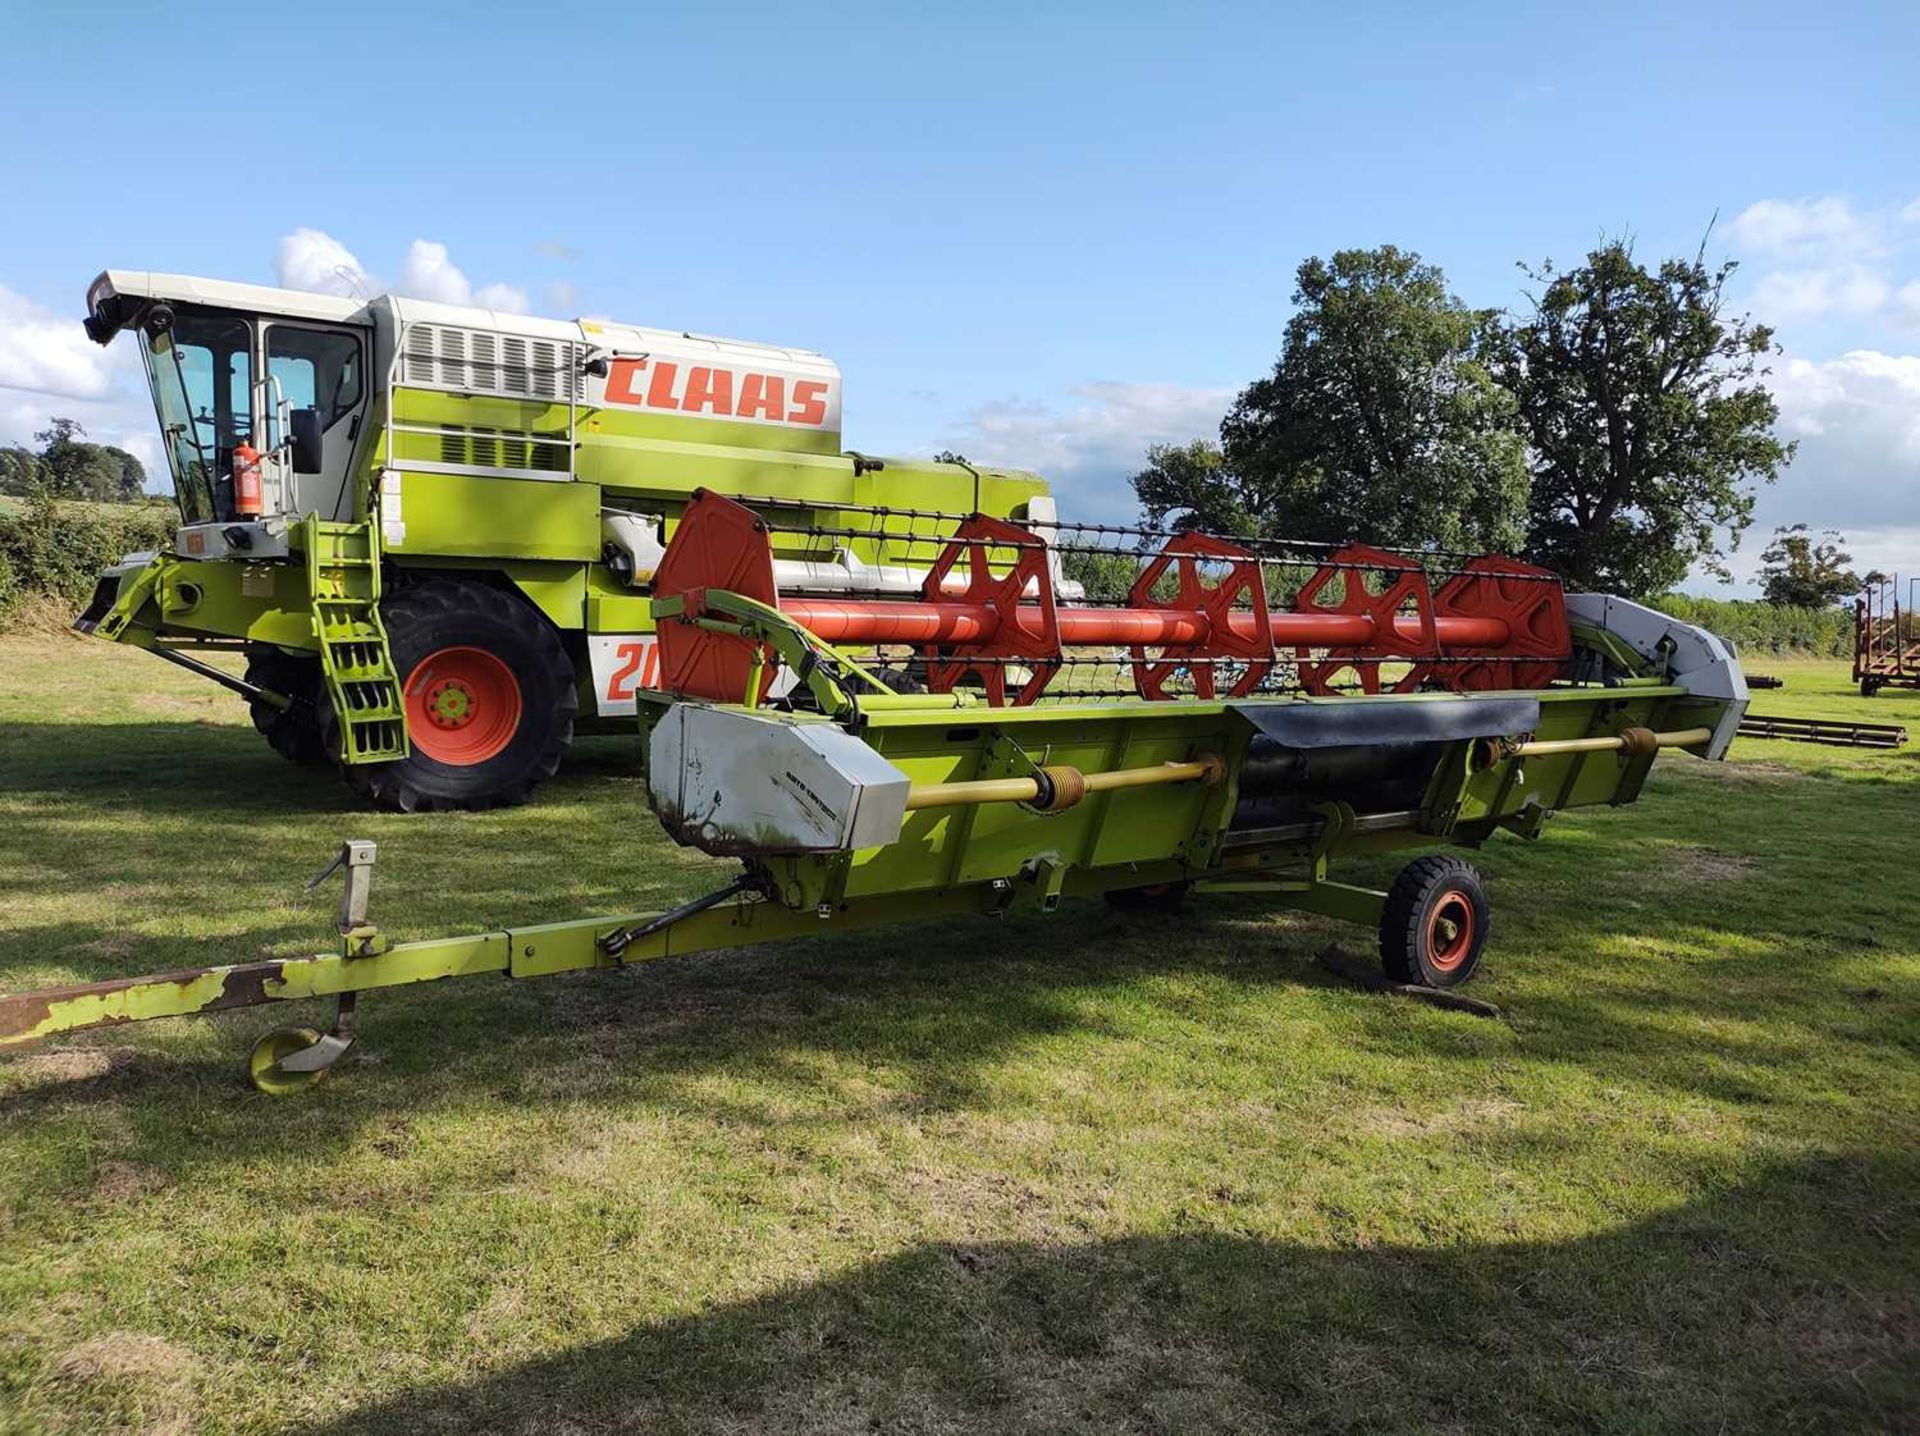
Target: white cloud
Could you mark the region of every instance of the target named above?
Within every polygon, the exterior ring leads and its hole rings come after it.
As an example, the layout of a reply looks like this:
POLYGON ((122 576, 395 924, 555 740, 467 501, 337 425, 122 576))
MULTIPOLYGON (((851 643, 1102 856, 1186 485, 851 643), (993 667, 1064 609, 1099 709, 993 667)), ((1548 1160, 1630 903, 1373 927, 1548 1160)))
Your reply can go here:
MULTIPOLYGON (((1790 358, 1769 380, 1780 409, 1779 434, 1800 443, 1796 458, 1775 484, 1758 492, 1753 526, 1732 565, 1741 582, 1735 592, 1752 596, 1759 552, 1775 527, 1797 523, 1841 530, 1859 572, 1874 568, 1920 576, 1920 356, 1859 349, 1825 361, 1790 358)), ((1703 591, 1723 591, 1696 576, 1695 585, 1703 591)))
POLYGON ((71 398, 98 399, 108 394, 124 364, 116 350, 100 347, 87 338, 77 317, 58 316, 0 284, 0 388, 25 390, 71 398))
POLYGON ((545 287, 542 297, 543 307, 549 314, 572 317, 578 314, 582 303, 582 296, 578 286, 568 281, 555 281, 545 287))
POLYGON ((974 461, 1035 470, 1046 475, 1063 498, 1063 512, 1091 520, 1130 516, 1137 506, 1126 479, 1141 467, 1148 444, 1216 437, 1220 419, 1235 395, 1232 389, 1202 389, 1173 384, 1101 381, 1074 388, 1069 395, 1079 403, 1057 408, 1029 401, 1011 400, 982 405, 949 430, 944 440, 925 449, 952 448, 974 461))
MULTIPOLYGON (((324 231, 302 227, 280 238, 276 249, 275 272, 281 287, 367 299, 386 291, 388 286, 369 272, 343 243, 324 231)), ((464 271, 452 261, 445 243, 415 238, 404 257, 398 281, 391 286, 394 293, 455 305, 476 306, 514 314, 530 313, 531 306, 525 289, 497 281, 476 288, 464 271)))
POLYGON ((356 256, 339 241, 323 231, 303 227, 281 237, 276 247, 275 262, 276 281, 281 287, 345 297, 366 299, 376 293, 380 287, 368 274, 356 256))
POLYGON ((1893 291, 1889 281, 1863 266, 1851 265, 1846 267, 1778 270, 1763 274, 1755 288, 1752 301, 1756 309, 1769 320, 1779 322, 1834 314, 1857 317, 1874 313, 1885 307, 1893 291))
POLYGON ((501 312, 516 314, 529 314, 531 309, 527 293, 521 288, 501 283, 495 283, 483 286, 475 292, 474 302, 482 307, 501 312))
POLYGON ((1803 200, 1764 199, 1746 208, 1727 228, 1735 252, 1767 265, 1752 288, 1752 306, 1763 319, 1775 323, 1875 316, 1890 313, 1898 319, 1908 310, 1920 320, 1920 288, 1900 282, 1920 263, 1920 200, 1862 212, 1841 196, 1803 200))
POLYGON ((1762 257, 1788 260, 1873 255, 1882 249, 1884 224, 1878 215, 1859 215, 1844 197, 1829 196, 1808 200, 1763 199, 1747 207, 1729 226, 1729 237, 1735 248, 1762 257))
POLYGON ((1895 296, 1895 310, 1897 318, 1905 325, 1915 328, 1920 328, 1920 279, 1903 285, 1895 296))
POLYGON ((457 305, 471 305, 473 298, 472 287, 464 272, 451 262, 447 248, 444 244, 417 238, 409 247, 395 290, 402 295, 457 305))

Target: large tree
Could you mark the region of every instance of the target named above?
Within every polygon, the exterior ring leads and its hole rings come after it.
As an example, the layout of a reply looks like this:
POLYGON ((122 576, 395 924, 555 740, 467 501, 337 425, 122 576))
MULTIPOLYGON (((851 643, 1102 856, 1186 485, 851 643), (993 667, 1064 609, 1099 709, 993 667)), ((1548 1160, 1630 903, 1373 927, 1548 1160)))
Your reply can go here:
POLYGON ((1834 529, 1815 534, 1804 523, 1776 528, 1771 542, 1761 555, 1760 582, 1766 602, 1782 606, 1824 608, 1859 592, 1865 582, 1850 567, 1853 557, 1842 548, 1846 540, 1834 529))
POLYGON ((1724 285, 1736 266, 1707 267, 1701 258, 1667 261, 1653 271, 1637 263, 1625 241, 1595 249, 1579 267, 1557 273, 1549 266, 1526 270, 1538 286, 1528 316, 1511 328, 1500 374, 1518 401, 1532 456, 1533 476, 1528 555, 1565 575, 1570 585, 1645 596, 1669 590, 1697 563, 1724 575, 1722 533, 1733 546, 1751 519, 1755 485, 1773 480, 1793 454, 1773 433, 1778 407, 1761 381, 1773 343, 1770 329, 1724 313, 1724 285))
POLYGON ((1330 541, 1360 540, 1387 545, 1479 549, 1512 547, 1522 536, 1527 477, 1513 402, 1496 381, 1485 359, 1496 328, 1492 311, 1470 309, 1448 291, 1442 272, 1410 252, 1387 246, 1309 259, 1298 268, 1295 304, 1273 372, 1244 390, 1222 424, 1222 445, 1155 450, 1133 484, 1151 520, 1330 541))
POLYGON ((48 429, 34 435, 43 446, 38 457, 41 474, 49 490, 58 497, 103 501, 136 502, 144 495, 145 471, 139 460, 121 448, 87 441, 84 428, 71 418, 53 418, 48 429))

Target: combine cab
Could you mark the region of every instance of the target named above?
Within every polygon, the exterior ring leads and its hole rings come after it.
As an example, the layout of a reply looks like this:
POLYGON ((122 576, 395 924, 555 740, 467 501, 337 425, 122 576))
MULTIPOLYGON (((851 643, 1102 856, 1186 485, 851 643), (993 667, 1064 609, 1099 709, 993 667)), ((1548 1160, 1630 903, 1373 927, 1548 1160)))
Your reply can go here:
MULTIPOLYGON (((105 574, 78 627, 188 666, 243 694, 266 741, 293 762, 331 763, 376 804, 409 810, 518 803, 558 767, 575 731, 631 727, 637 690, 655 681, 657 654, 648 604, 651 575, 694 488, 753 496, 804 528, 840 527, 841 512, 900 506, 977 511, 1044 525, 1055 516, 1043 482, 1027 474, 843 453, 840 440, 841 377, 831 361, 805 351, 595 322, 562 322, 386 297, 365 302, 173 275, 108 271, 89 290, 88 335, 138 346, 151 387, 182 520, 167 552, 132 556, 105 574), (244 655, 244 677, 204 659, 221 651, 244 655)), ((922 577, 889 560, 889 535, 910 525, 904 518, 846 543, 799 542, 781 556, 785 573, 827 591, 916 594, 922 577)))

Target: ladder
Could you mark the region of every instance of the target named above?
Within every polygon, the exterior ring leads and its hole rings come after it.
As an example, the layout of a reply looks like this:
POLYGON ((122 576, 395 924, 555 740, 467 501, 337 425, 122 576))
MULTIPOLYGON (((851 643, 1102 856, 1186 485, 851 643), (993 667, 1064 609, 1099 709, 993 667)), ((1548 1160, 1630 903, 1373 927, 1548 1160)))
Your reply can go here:
POLYGON ((330 523, 311 513, 302 523, 314 636, 318 643, 324 684, 341 726, 340 761, 352 765, 391 761, 406 757, 409 751, 400 685, 379 613, 380 559, 377 531, 372 523, 330 523))

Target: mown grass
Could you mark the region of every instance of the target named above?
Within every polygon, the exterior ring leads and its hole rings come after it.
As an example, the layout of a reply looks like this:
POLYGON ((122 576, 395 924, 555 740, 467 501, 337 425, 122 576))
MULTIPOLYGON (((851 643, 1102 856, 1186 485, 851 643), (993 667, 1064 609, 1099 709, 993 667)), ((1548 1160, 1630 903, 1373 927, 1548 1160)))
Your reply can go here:
MULTIPOLYGON (((1917 1261, 1920 749, 1880 755, 1755 742, 1725 766, 1664 759, 1639 807, 1563 816, 1538 846, 1503 840, 1481 856, 1496 893, 1496 946, 1477 990, 1505 1009, 1496 1022, 1350 991, 1310 962, 1342 928, 1212 900, 1178 923, 1074 906, 1053 918, 956 922, 517 985, 503 978, 374 996, 362 1008, 363 1047, 316 1093, 275 1103, 244 1085, 245 1046, 284 1010, 103 1032, 0 1066, 0 1431, 624 1432, 1911 1429, 1920 1421, 1917 1261)), ((334 894, 300 889, 345 835, 381 840, 374 912, 397 937, 672 901, 712 886, 724 868, 667 846, 643 806, 627 742, 595 740, 537 805, 511 813, 406 819, 360 813, 330 777, 282 765, 228 697, 133 653, 66 639, 0 640, 0 991, 322 946, 334 894)), ((1759 707, 1920 721, 1920 698, 1849 696, 1841 666, 1768 661, 1791 685, 1759 707)))

